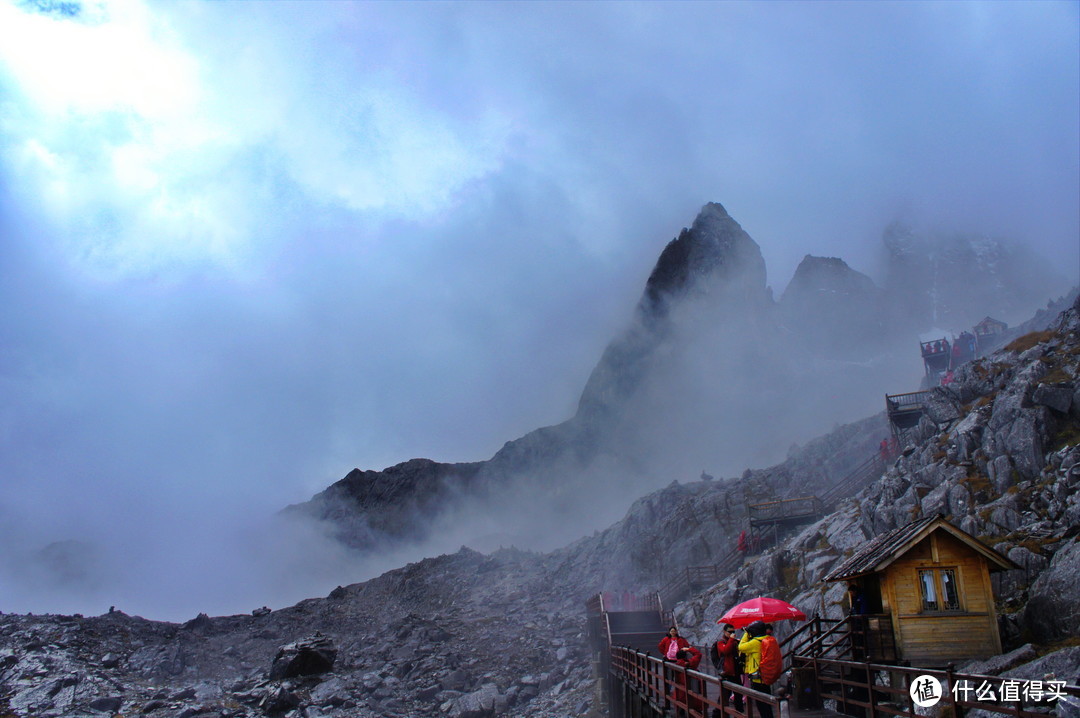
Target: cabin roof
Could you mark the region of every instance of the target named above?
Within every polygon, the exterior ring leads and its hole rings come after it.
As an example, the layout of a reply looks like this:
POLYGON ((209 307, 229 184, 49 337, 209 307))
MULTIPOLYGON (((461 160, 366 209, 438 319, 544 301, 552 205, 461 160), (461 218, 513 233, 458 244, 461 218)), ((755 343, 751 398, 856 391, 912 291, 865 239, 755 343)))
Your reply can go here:
POLYGON ((1007 323, 996 319, 989 316, 986 317, 975 325, 976 327, 980 326, 999 325, 1003 327, 1007 327, 1007 323))
POLYGON ((864 545, 824 577, 824 581, 839 581, 881 571, 935 530, 944 530, 989 560, 991 570, 1007 570, 1019 568, 1014 562, 985 545, 969 534, 953 526, 940 514, 922 518, 878 536, 864 545))

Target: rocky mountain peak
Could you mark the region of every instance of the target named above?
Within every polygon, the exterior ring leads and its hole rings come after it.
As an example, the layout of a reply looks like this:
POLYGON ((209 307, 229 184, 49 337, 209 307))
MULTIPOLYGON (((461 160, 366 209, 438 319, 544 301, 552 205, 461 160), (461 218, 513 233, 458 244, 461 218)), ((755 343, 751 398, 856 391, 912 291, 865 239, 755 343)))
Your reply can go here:
POLYGON ((758 245, 728 213, 721 204, 710 202, 703 207, 689 229, 684 228, 663 250, 647 282, 641 308, 664 314, 669 307, 670 302, 699 286, 702 281, 707 279, 710 286, 721 286, 742 295, 764 291, 766 275, 765 264, 758 245))
POLYGON ((808 293, 836 293, 848 296, 870 293, 876 289, 874 282, 867 276, 851 268, 844 260, 834 257, 819 257, 808 254, 804 256, 783 295, 781 301, 789 297, 804 299, 808 293))
POLYGON ((805 255, 779 302, 783 323, 804 345, 825 356, 846 355, 864 348, 868 355, 878 350, 886 335, 886 324, 883 320, 883 293, 869 277, 853 269, 840 258, 805 255))
POLYGON ((806 441, 821 424, 847 422, 876 408, 884 390, 913 387, 920 368, 909 352, 917 346, 906 296, 885 293, 839 258, 806 256, 780 304, 773 302, 765 285, 766 268, 759 246, 720 203, 709 203, 661 251, 628 326, 609 343, 582 390, 576 413, 565 420, 509 441, 489 460, 460 465, 416 460, 380 471, 356 471, 292 511, 324 523, 331 534, 362 552, 442 541, 493 541, 537 548, 572 540, 616 517, 631 497, 655 488, 663 478, 709 471, 741 471, 743 467, 778 461, 792 441, 806 441), (461 537, 461 522, 448 518, 494 508, 500 519, 482 534, 461 537), (592 502, 579 500, 583 493, 605 497, 602 517, 592 502))

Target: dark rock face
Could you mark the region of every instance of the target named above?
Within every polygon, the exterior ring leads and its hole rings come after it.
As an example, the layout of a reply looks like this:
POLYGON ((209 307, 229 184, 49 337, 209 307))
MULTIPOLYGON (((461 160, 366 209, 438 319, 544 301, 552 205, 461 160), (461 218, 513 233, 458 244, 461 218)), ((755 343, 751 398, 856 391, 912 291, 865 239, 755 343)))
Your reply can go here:
POLYGON ((594 420, 611 414, 642 385, 653 366, 650 360, 655 352, 670 337, 671 327, 666 321, 677 307, 689 299, 707 297, 711 306, 722 313, 757 316, 769 301, 765 286, 766 272, 760 248, 719 203, 705 205, 690 229, 685 229, 665 247, 648 279, 631 327, 608 346, 586 385, 579 403, 578 415, 594 420))
POLYGON ((1077 595, 1077 587, 1080 583, 1080 541, 1074 539, 1056 551, 1047 570, 1034 572, 1038 577, 1030 587, 1030 596, 1022 615, 1022 622, 1036 639, 1042 642, 1048 642, 1076 636, 1080 620, 1080 599, 1077 595))
POLYGON ((423 539, 427 536, 426 523, 416 520, 417 516, 434 515, 446 507, 446 500, 462 491, 468 492, 476 484, 481 463, 445 464, 423 459, 414 459, 381 471, 363 471, 355 469, 305 504, 290 508, 287 512, 313 516, 334 526, 336 535, 346 544, 366 550, 374 550, 391 543, 423 539))
POLYGON ((337 650, 330 639, 317 633, 315 636, 280 647, 269 672, 270 681, 326 673, 332 670, 337 656, 337 650))
POLYGON ((647 281, 644 295, 639 310, 645 316, 662 317, 673 303, 686 294, 695 291, 720 290, 734 300, 761 301, 765 290, 766 268, 758 246, 719 203, 710 203, 705 205, 689 229, 685 229, 665 247, 647 281))

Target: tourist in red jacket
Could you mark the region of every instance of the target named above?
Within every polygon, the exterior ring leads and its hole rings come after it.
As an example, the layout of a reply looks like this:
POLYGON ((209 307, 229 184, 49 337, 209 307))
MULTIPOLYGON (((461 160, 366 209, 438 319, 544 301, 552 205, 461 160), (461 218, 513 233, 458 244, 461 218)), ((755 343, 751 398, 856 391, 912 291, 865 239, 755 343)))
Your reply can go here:
MULTIPOLYGON (((675 673, 673 686, 674 690, 673 699, 678 711, 683 710, 679 706, 688 702, 688 697, 686 689, 688 679, 691 686, 698 694, 703 693, 704 685, 700 679, 688 677, 684 672, 680 671, 675 673)), ((675 659, 676 665, 689 670, 697 670, 703 654, 695 647, 687 645, 685 649, 677 651, 675 659)), ((690 697, 688 709, 700 712, 702 708, 700 701, 690 697)), ((678 715, 682 715, 681 711, 678 715)))
MULTIPOLYGON (((742 683, 741 670, 738 664, 739 660, 739 640, 737 636, 735 627, 730 624, 724 624, 722 636, 717 642, 716 650, 721 659, 720 676, 722 680, 738 684, 742 683)), ((741 712, 743 711, 743 698, 742 694, 732 691, 730 696, 735 707, 741 712)))
POLYGON ((690 647, 688 641, 679 635, 678 630, 676 626, 671 626, 668 631, 668 635, 661 639, 658 646, 661 658, 671 660, 675 660, 676 652, 690 647))

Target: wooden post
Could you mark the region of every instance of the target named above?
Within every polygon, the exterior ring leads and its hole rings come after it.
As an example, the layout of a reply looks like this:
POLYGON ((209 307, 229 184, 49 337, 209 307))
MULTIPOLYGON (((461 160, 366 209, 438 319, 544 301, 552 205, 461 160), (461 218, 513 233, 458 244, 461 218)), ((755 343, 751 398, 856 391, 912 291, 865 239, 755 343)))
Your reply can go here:
POLYGON ((948 692, 948 700, 953 709, 953 714, 954 718, 963 718, 964 710, 957 702, 956 698, 955 681, 955 665, 951 662, 947 664, 945 671, 948 687, 944 689, 948 692))
POLYGON ((875 713, 875 706, 873 683, 873 678, 869 663, 865 663, 866 677, 868 710, 868 718, 876 718, 875 713))

